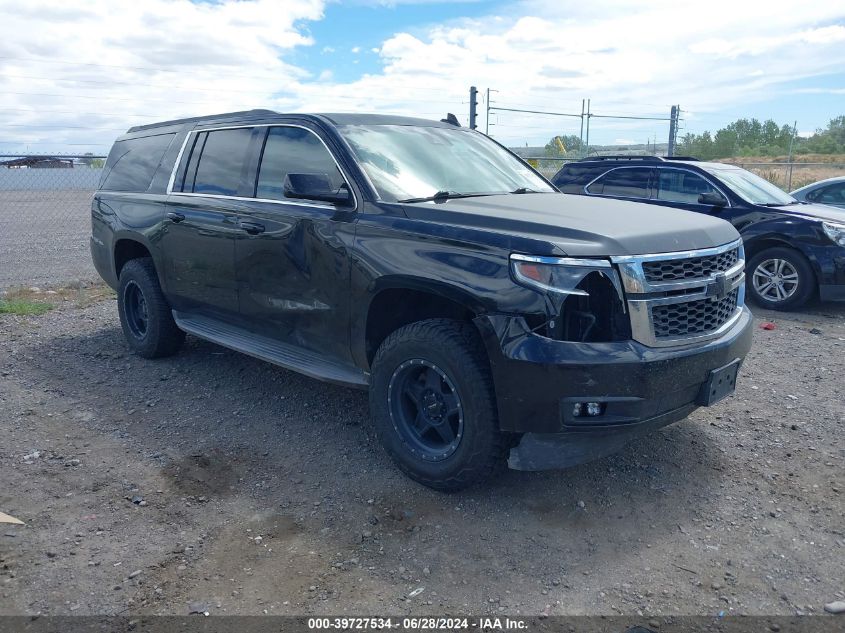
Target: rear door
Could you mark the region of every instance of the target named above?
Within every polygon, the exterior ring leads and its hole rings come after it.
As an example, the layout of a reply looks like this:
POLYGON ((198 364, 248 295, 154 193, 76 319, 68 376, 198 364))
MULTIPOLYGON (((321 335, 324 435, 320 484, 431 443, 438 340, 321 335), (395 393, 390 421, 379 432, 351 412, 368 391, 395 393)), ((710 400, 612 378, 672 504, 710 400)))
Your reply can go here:
POLYGON ((337 207, 331 203, 284 198, 283 186, 287 173, 326 174, 335 190, 347 185, 354 193, 353 183, 344 175, 319 130, 304 124, 291 123, 263 128, 256 157, 257 163, 253 203, 240 214, 241 226, 251 229, 241 233, 236 241, 235 254, 239 290, 241 318, 254 331, 341 361, 349 360, 350 251, 354 240, 356 213, 355 207, 337 207))
POLYGON ((235 271, 235 239, 243 233, 238 224, 238 215, 246 205, 242 198, 249 191, 248 158, 256 129, 252 127, 234 127, 196 132, 189 134, 167 203, 165 224, 161 241, 165 258, 164 276, 168 295, 175 310, 207 313, 234 320, 238 313, 238 286, 235 271))
POLYGON ((623 199, 646 200, 651 197, 653 176, 654 170, 649 167, 630 167, 625 166, 614 168, 598 177, 586 186, 585 190, 590 195, 623 199))

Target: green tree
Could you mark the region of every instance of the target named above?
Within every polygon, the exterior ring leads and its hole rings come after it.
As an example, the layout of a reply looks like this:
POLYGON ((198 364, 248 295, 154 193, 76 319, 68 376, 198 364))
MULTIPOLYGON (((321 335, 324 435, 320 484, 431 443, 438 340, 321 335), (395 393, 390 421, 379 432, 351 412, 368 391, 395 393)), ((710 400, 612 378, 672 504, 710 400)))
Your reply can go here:
POLYGON ((545 152, 547 156, 560 156, 572 153, 576 153, 580 151, 581 147, 581 143, 580 138, 574 135, 559 135, 552 138, 545 146, 545 152))

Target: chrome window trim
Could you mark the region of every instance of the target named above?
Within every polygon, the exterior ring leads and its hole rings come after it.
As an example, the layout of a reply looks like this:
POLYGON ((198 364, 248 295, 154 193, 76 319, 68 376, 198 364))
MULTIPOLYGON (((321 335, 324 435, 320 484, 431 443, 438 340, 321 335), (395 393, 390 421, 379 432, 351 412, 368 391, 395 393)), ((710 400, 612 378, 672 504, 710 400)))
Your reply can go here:
MULTIPOLYGON (((303 129, 312 134, 317 138, 326 150, 344 179, 353 199, 353 210, 358 210, 358 200, 353 187, 351 186, 352 180, 340 164, 324 140, 312 129, 304 125, 289 123, 269 123, 265 124, 254 124, 234 125, 205 128, 196 128, 189 131, 183 142, 171 173, 166 192, 167 195, 221 199, 228 199, 242 201, 252 201, 275 204, 300 206, 325 209, 333 209, 337 207, 330 203, 308 202, 299 201, 295 199, 271 199, 254 197, 234 196, 188 192, 174 192, 173 188, 177 171, 182 160, 185 149, 192 134, 230 129, 284 127, 303 129)), ((258 168, 260 173, 260 161, 258 168)))
MULTIPOLYGON (((657 175, 657 169, 686 172, 700 177, 720 193, 726 199, 727 203, 723 208, 730 208, 733 206, 729 198, 722 188, 705 175, 688 168, 677 166, 666 166, 656 164, 646 167, 643 165, 625 165, 614 167, 596 177, 583 187, 584 195, 596 197, 611 197, 629 200, 664 202, 668 204, 699 204, 697 203, 687 203, 664 200, 660 200, 655 197, 619 196, 612 196, 612 194, 598 194, 589 192, 587 188, 604 176, 616 170, 641 168, 653 169, 657 175)), ((649 190, 655 188, 650 186, 649 190)))

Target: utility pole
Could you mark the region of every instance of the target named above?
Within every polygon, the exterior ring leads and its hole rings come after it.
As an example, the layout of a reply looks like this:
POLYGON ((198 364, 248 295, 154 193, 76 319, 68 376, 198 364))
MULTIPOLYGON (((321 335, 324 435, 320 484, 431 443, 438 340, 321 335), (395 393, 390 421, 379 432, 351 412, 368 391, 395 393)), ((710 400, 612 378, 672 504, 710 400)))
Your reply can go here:
POLYGON ((794 122, 789 148, 788 157, 789 168, 787 180, 787 192, 791 191, 791 184, 793 169, 792 160, 793 162, 793 146, 797 130, 797 119, 794 122))
POLYGON ((585 105, 585 101, 586 100, 582 99, 582 108, 580 117, 581 121, 580 129, 579 144, 579 153, 583 158, 584 136, 584 121, 585 105))
POLYGON ((590 99, 587 99, 586 126, 585 154, 584 155, 588 157, 589 155, 589 144, 590 124, 590 120, 591 116, 590 111, 590 99))
POLYGON ((470 129, 475 130, 477 127, 477 94, 478 92, 476 86, 471 86, 470 89, 469 114, 469 125, 470 129))
POLYGON ((670 124, 667 154, 668 158, 674 156, 678 126, 678 120, 680 108, 678 105, 672 105, 670 113, 670 124))
POLYGON ((490 91, 489 86, 486 90, 486 125, 485 134, 489 136, 489 127, 490 105, 490 91))

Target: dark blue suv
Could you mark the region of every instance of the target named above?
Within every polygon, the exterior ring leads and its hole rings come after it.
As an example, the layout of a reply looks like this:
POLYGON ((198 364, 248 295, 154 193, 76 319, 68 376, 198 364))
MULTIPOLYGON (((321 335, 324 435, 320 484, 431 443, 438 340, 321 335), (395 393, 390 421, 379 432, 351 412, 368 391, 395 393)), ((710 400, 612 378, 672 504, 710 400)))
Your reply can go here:
POLYGON ((563 193, 634 200, 667 207, 686 209, 719 217, 732 222, 743 238, 747 260, 748 293, 762 307, 784 310, 798 308, 816 294, 823 300, 845 301, 845 210, 825 205, 800 202, 759 176, 733 165, 699 161, 691 157, 601 156, 568 163, 551 180, 563 193))

